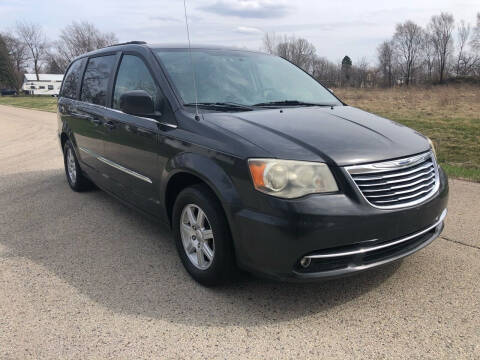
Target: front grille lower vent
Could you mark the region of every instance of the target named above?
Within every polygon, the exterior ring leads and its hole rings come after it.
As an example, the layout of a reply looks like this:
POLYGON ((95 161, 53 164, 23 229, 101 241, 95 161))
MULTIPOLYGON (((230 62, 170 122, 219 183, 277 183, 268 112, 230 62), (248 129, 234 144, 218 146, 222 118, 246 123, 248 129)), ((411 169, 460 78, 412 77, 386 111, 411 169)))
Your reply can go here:
POLYGON ((376 207, 389 209, 409 206, 417 204, 431 197, 438 189, 439 183, 437 166, 434 155, 430 152, 423 154, 397 160, 370 164, 346 167, 346 169, 365 198, 369 203, 376 207))

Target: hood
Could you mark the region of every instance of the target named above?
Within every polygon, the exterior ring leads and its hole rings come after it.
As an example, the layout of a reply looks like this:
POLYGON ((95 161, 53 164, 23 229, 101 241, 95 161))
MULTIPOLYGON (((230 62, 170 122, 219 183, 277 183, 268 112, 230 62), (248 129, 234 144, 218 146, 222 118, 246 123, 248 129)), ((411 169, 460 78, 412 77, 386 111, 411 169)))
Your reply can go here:
POLYGON ((407 127, 392 121, 349 106, 337 106, 333 108, 327 107, 304 107, 276 109, 236 113, 207 113, 203 115, 205 119, 249 141, 262 148, 274 157, 285 159, 313 161, 322 161, 342 166, 373 162, 403 157, 429 150, 429 143, 423 135, 407 127))

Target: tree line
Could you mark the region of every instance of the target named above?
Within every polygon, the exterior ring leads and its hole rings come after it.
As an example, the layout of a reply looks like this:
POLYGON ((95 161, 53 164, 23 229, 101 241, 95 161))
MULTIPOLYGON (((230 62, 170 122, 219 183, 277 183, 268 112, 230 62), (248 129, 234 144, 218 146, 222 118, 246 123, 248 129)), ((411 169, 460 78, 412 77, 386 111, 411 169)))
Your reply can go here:
POLYGON ((383 42, 377 47, 377 60, 375 64, 370 64, 365 57, 354 64, 348 54, 338 63, 333 62, 322 56, 318 56, 314 45, 305 39, 286 35, 278 36, 274 33, 265 33, 262 41, 263 51, 283 57, 309 73, 327 86, 334 87, 348 86, 361 87, 374 87, 378 86, 389 87, 404 85, 443 83, 447 81, 480 81, 480 13, 477 14, 477 21, 474 27, 462 20, 456 24, 453 15, 446 13, 432 16, 428 25, 424 28, 410 20, 397 24, 393 35, 390 39, 383 42))
POLYGON ((71 61, 76 57, 87 52, 118 43, 116 34, 100 32, 93 24, 86 22, 73 22, 61 30, 58 40, 49 41, 40 25, 27 22, 18 22, 12 31, 8 33, 0 33, 0 88, 11 88, 19 92, 23 81, 23 75, 28 71, 35 73, 37 77, 41 73, 63 74, 71 61))
MULTIPOLYGON (((390 39, 383 42, 377 47, 377 62, 373 65, 364 57, 355 62, 347 55, 337 64, 317 54, 316 48, 306 39, 288 35, 278 36, 274 33, 265 33, 262 41, 263 51, 283 57, 306 71, 326 85, 332 87, 350 86, 359 87, 393 86, 438 83, 454 80, 467 80, 480 81, 480 13, 478 13, 476 23, 473 27, 464 21, 456 23, 452 15, 446 12, 432 17, 425 28, 409 20, 396 25, 395 32, 390 39)), ((14 88, 18 93, 22 85, 23 75, 28 69, 37 75, 41 73, 64 73, 69 63, 78 55, 119 42, 114 33, 102 32, 89 22, 73 22, 61 30, 58 39, 54 41, 48 40, 40 25, 27 22, 18 22, 10 33, 0 33, 0 88, 14 88)))

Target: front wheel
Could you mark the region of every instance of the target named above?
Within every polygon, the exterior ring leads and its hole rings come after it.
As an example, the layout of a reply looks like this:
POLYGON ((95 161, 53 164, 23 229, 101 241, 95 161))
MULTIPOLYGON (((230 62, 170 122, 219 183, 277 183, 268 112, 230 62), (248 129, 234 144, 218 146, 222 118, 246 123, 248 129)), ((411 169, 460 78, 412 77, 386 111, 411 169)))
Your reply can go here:
POLYGON ((235 261, 230 233, 224 212, 217 198, 206 185, 195 185, 182 191, 176 199, 173 211, 173 229, 177 249, 183 264, 188 272, 195 280, 204 285, 210 286, 228 282, 232 277, 235 271, 235 261))

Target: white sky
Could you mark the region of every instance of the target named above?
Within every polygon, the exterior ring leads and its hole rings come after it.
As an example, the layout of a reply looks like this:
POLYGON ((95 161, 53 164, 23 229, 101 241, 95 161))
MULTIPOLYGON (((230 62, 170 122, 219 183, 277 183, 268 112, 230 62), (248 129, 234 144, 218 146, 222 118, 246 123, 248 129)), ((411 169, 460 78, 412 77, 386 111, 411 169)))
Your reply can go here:
MULTIPOLYGON (((403 0, 399 1, 363 0, 335 0, 331 1, 313 0, 292 1, 278 0, 187 0, 191 37, 192 43, 229 45, 259 49, 263 32, 275 32, 279 34, 293 34, 307 39, 315 45, 318 54, 336 62, 347 54, 355 61, 365 56, 369 61, 375 61, 377 44, 391 37, 396 23, 409 19, 423 26, 427 24, 431 16, 444 11, 452 13, 457 21, 462 19, 474 25, 477 12, 480 12, 480 0, 403 0)), ((139 40, 156 43, 186 42, 183 6, 183 0, 0 0, 0 31, 9 31, 17 20, 26 20, 41 24, 48 37, 53 40, 58 34, 60 29, 73 21, 87 20, 102 30, 116 33, 120 41, 139 40)))

